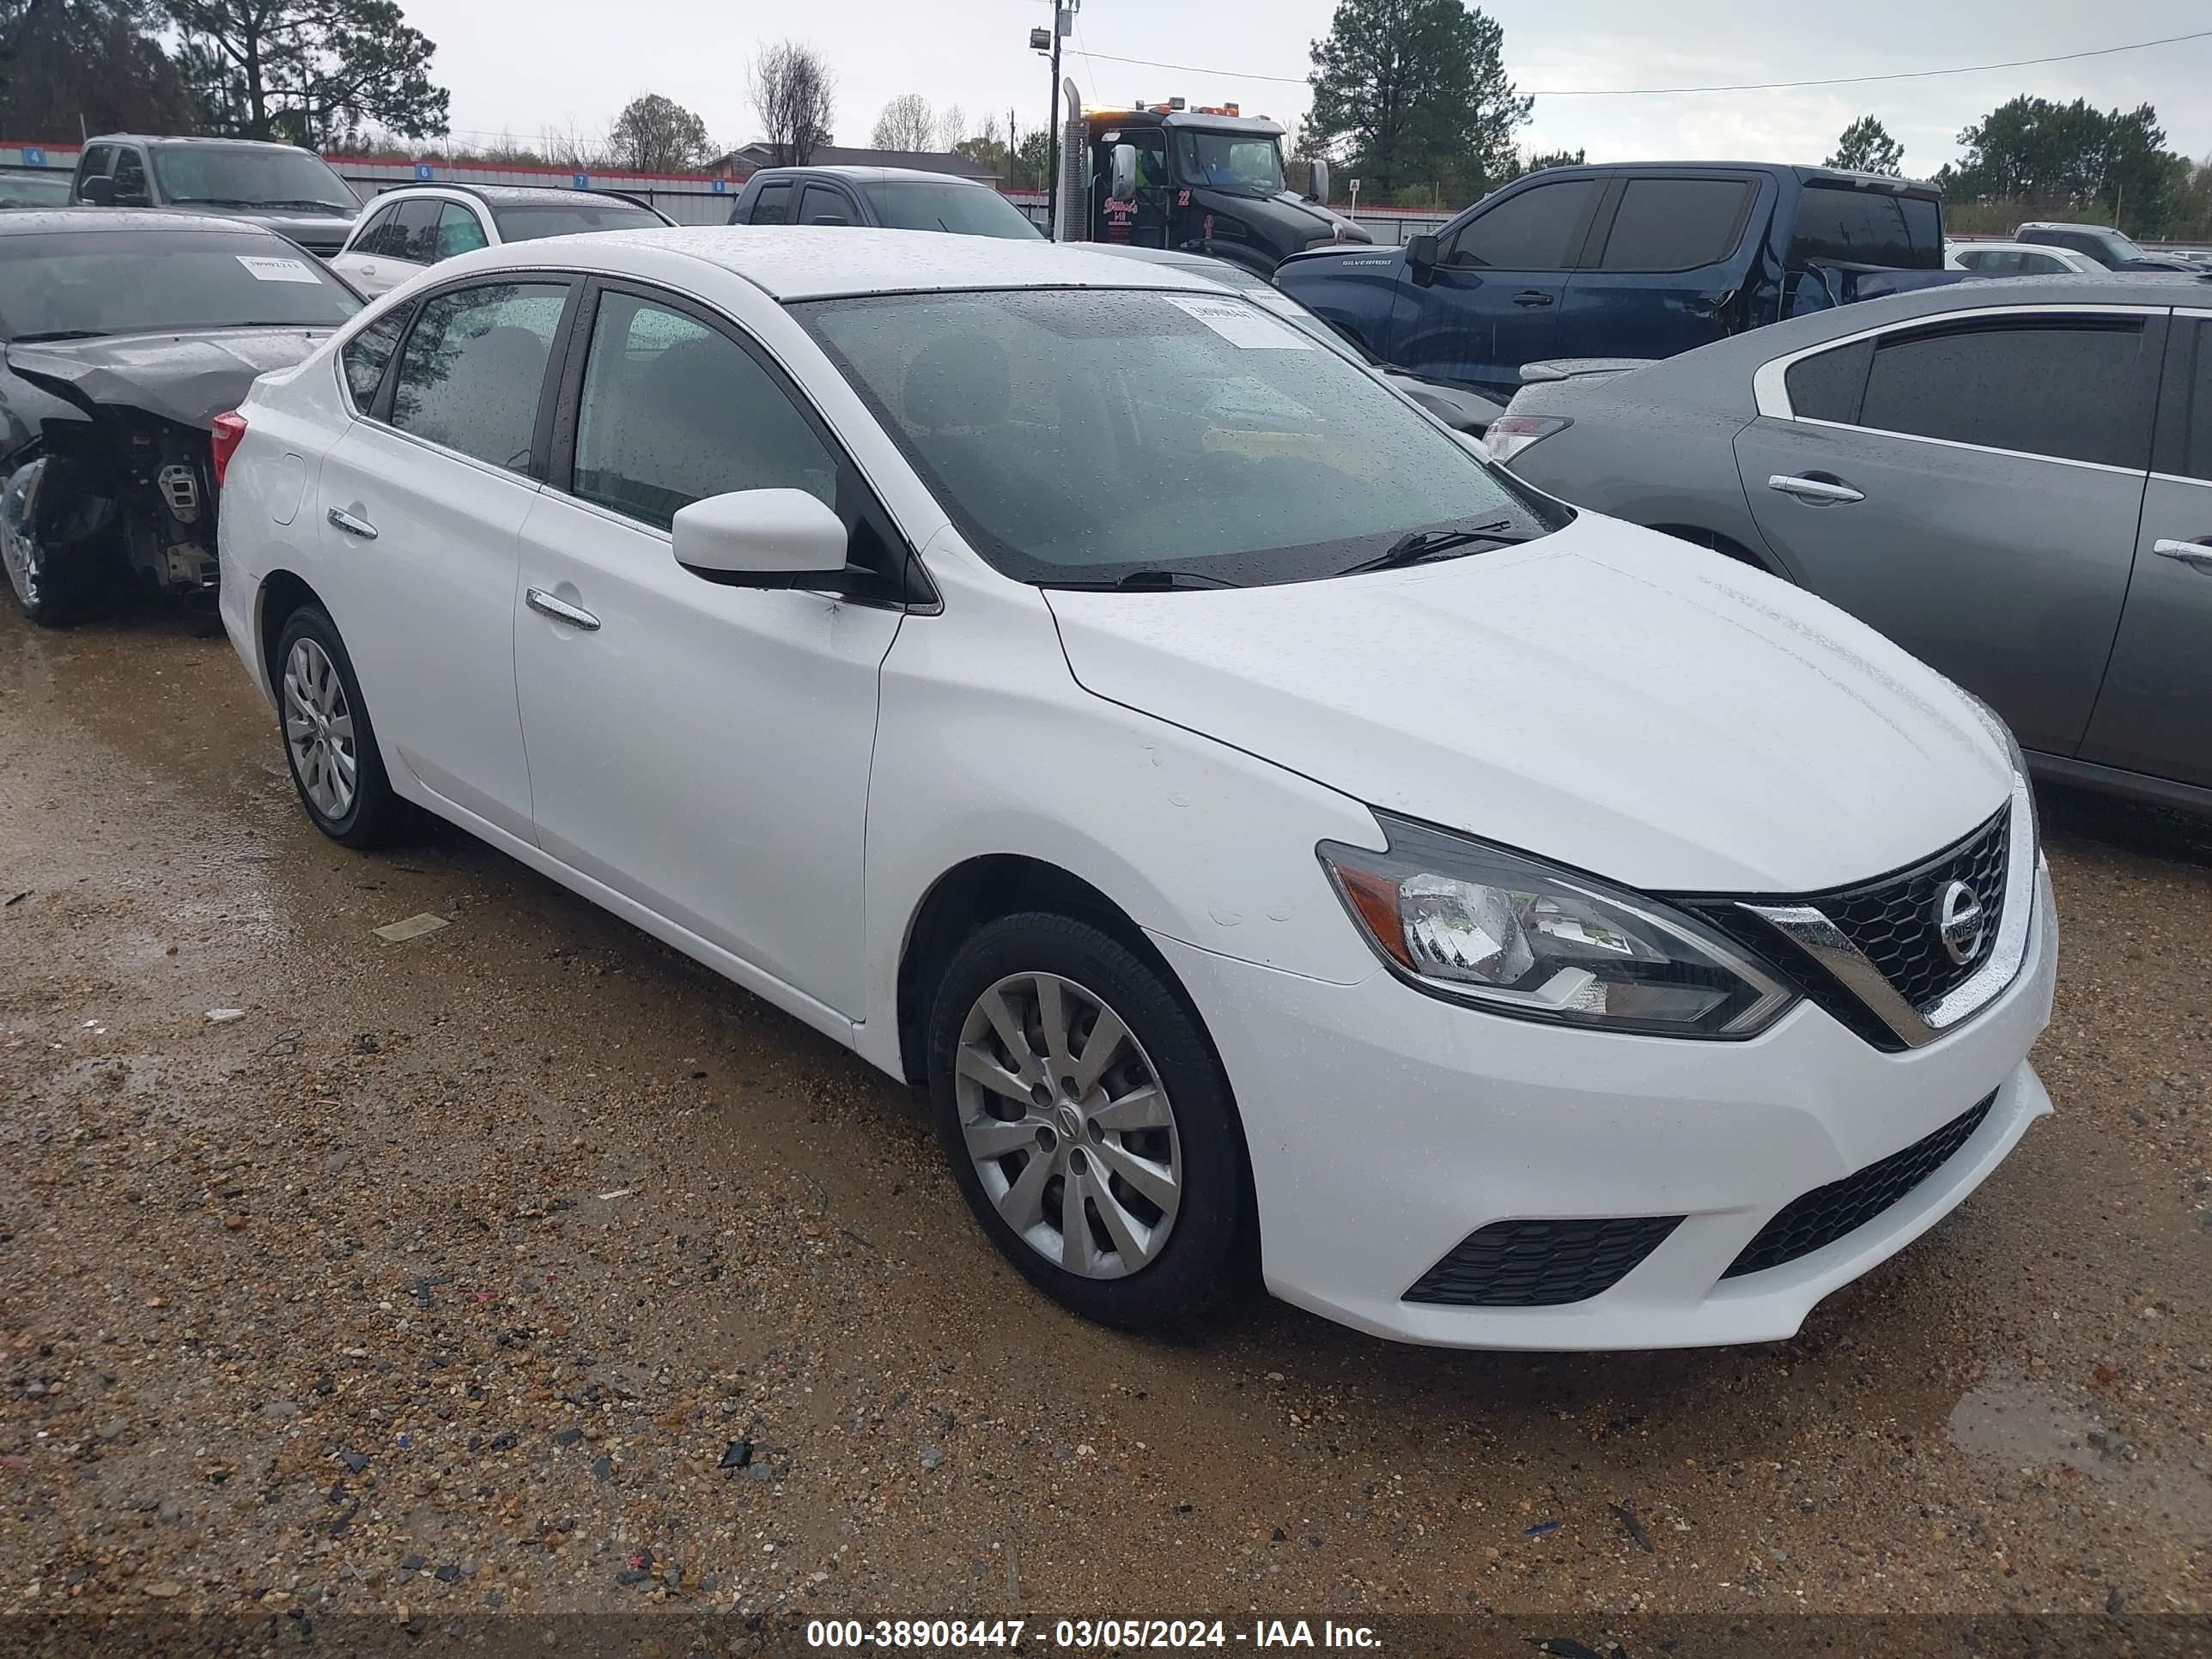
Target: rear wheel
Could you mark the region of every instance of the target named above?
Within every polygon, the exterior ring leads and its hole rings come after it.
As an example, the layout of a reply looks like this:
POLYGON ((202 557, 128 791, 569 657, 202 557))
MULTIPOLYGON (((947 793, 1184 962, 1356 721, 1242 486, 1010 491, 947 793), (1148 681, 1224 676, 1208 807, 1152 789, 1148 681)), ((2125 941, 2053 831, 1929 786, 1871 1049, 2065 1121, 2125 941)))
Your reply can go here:
POLYGON ((404 820, 406 805, 391 788, 349 658, 326 611, 310 603, 292 612, 279 636, 273 665, 282 735, 289 768, 300 801, 313 824, 333 841, 365 848, 388 838, 404 820))
POLYGON ((1073 1312, 1132 1330, 1190 1320, 1242 1279, 1242 1246, 1251 1221, 1243 1139, 1225 1079, 1194 1017, 1154 967, 1097 927, 1062 915, 1030 912, 990 921, 957 950, 939 987, 930 1025, 929 1075, 941 1142, 976 1218, 1019 1272, 1073 1312))

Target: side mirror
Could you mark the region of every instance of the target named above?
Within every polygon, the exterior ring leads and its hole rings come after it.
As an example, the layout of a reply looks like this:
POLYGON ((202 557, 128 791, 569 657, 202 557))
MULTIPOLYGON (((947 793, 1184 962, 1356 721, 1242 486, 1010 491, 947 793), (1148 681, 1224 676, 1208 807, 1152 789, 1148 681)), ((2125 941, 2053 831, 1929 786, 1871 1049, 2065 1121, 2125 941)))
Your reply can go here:
POLYGON ((1123 143, 1114 146, 1110 156, 1110 198, 1117 202, 1133 201, 1136 185, 1137 152, 1133 145, 1123 143))
POLYGON ((114 191, 112 179, 102 175, 84 179, 79 188, 80 199, 87 204, 103 206, 114 206, 114 191))
POLYGON ((1316 158, 1310 162, 1310 177, 1309 198, 1325 206, 1329 199, 1330 177, 1328 164, 1325 160, 1316 158))
POLYGON ((1435 234, 1424 233, 1408 239, 1405 246, 1408 269, 1416 284, 1425 287, 1430 283, 1438 260, 1438 241, 1435 234))
POLYGON ((781 587, 812 585, 807 579, 833 578, 845 570, 849 534, 836 514, 815 495, 797 489, 778 488, 730 492, 695 501, 678 510, 672 525, 672 556, 686 569, 739 586, 781 587))

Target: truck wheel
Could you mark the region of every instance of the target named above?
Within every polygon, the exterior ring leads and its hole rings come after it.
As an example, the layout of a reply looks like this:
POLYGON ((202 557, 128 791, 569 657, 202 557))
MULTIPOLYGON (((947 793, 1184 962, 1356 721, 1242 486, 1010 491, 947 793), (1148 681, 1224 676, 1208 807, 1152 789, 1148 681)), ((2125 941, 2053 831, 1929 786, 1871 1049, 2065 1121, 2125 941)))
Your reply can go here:
POLYGON ((982 927, 954 953, 937 992, 928 1027, 927 1073, 941 1143, 976 1219, 1019 1273, 1071 1310, 1103 1323, 1131 1330, 1189 1322, 1244 1279, 1252 1217, 1243 1136, 1225 1077, 1194 1013, 1152 965, 1096 926, 1055 913, 1006 915, 982 927))
POLYGON ((283 625, 271 665, 284 752, 299 799, 311 821, 325 836, 349 848, 366 848, 390 838, 406 818, 406 805, 392 789, 352 665, 332 620, 319 605, 307 604, 294 611, 283 625))
POLYGON ((33 624, 46 627, 64 627, 94 617, 106 609, 111 592, 107 571, 96 544, 80 544, 58 551, 40 536, 36 526, 39 491, 47 463, 42 459, 17 470, 0 489, 0 560, 21 611, 33 624))

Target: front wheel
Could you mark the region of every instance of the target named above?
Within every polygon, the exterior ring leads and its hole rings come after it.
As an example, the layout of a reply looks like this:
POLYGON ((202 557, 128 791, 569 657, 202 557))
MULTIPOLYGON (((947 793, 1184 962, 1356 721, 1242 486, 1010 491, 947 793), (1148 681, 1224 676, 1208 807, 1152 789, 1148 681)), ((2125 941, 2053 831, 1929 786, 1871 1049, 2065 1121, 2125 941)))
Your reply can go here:
POLYGON ((97 539, 82 540, 58 548, 40 527, 40 494, 50 462, 43 458, 16 471, 0 489, 0 562, 23 614, 36 625, 62 628, 98 616, 110 602, 110 569, 103 556, 104 548, 97 539))
POLYGON ((1196 1018, 1154 967, 1096 926, 1057 914, 1030 913, 1000 918, 980 929, 957 952, 940 984, 929 1026, 928 1074, 941 1142, 976 1218, 1019 1272, 1067 1308, 1094 1321, 1131 1330, 1190 1321, 1241 1279, 1251 1208, 1242 1133, 1226 1080, 1196 1018))

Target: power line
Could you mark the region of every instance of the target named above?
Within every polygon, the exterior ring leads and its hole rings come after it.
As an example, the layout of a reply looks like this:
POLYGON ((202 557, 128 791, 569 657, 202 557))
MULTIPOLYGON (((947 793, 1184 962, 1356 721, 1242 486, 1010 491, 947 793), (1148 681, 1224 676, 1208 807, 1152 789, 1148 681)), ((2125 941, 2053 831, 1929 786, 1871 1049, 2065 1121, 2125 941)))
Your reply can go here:
MULTIPOLYGON (((1797 81, 1686 87, 1535 88, 1522 94, 1542 97, 1626 96, 1730 93, 1816 88, 1961 75, 2058 63, 2123 53, 2212 37, 2212 28, 2136 43, 2017 60, 1949 68, 1797 81)), ((1307 78, 1256 74, 1246 71, 1214 69, 1121 57, 1102 52, 1086 52, 1085 56, 1107 61, 1199 75, 1297 85, 1307 85, 1307 78)))

